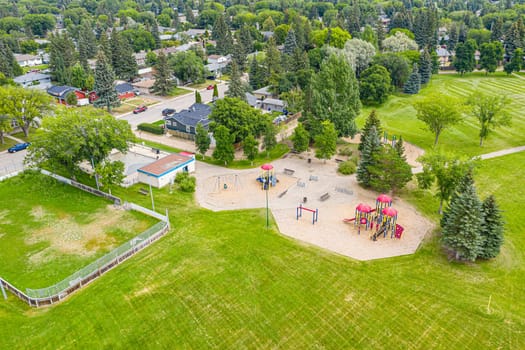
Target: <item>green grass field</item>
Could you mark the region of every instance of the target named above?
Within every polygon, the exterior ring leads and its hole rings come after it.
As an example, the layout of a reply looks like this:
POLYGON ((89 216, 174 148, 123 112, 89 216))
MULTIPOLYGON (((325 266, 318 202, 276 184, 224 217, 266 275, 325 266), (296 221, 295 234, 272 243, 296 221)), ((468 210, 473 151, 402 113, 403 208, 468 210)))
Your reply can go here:
MULTIPOLYGON (((502 253, 493 261, 465 264, 449 263, 442 251, 437 237, 430 238, 415 255, 367 262, 358 262, 305 245, 279 235, 274 226, 266 231, 264 210, 213 212, 196 207, 189 194, 174 193, 170 195, 168 189, 154 191, 158 210, 169 208, 173 229, 167 236, 60 304, 50 308, 33 310, 10 294, 8 301, 0 301, 0 338, 4 348, 30 348, 47 349, 81 347, 86 348, 277 348, 300 349, 306 348, 411 349, 525 349, 525 271, 523 263, 525 211, 521 209, 523 195, 520 164, 525 164, 525 152, 484 162, 476 177, 482 197, 493 191, 504 210, 507 223, 506 241, 502 253)), ((426 193, 415 191, 404 195, 426 214, 436 218, 437 201, 426 193)), ((115 194, 147 206, 150 198, 137 194, 137 188, 115 190, 115 194)))
POLYGON ((44 288, 58 282, 112 249, 151 227, 157 221, 142 214, 114 209, 110 202, 62 184, 47 176, 32 174, 25 174, 0 183, 0 219, 0 276, 23 290, 27 288, 44 288))
MULTIPOLYGON (((389 134, 402 135, 404 139, 426 149, 431 149, 434 141, 433 134, 427 130, 425 124, 416 118, 416 112, 412 105, 413 101, 419 97, 436 91, 465 99, 475 91, 480 90, 488 94, 502 94, 512 99, 512 103, 508 106, 512 119, 512 126, 498 129, 484 142, 484 147, 479 147, 479 131, 477 121, 473 116, 466 116, 462 123, 444 132, 440 137, 438 145, 446 149, 473 156, 515 146, 525 145, 525 117, 522 112, 525 105, 525 79, 499 72, 488 76, 483 73, 471 73, 462 77, 458 75, 446 74, 434 76, 428 86, 422 89, 418 95, 412 96, 402 94, 391 96, 385 104, 376 109, 383 125, 389 134)), ((363 109, 357 124, 363 125, 365 118, 373 108, 368 107, 363 109)))

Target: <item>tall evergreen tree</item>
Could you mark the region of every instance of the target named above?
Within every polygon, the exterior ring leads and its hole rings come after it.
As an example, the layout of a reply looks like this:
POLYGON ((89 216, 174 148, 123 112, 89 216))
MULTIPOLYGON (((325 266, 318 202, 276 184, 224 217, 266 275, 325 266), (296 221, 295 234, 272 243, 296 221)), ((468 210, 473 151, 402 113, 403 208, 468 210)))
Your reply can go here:
POLYGON ((240 43, 236 43, 233 45, 232 62, 235 62, 240 72, 244 72, 246 64, 247 56, 242 45, 240 43))
POLYGON ((88 63, 88 59, 92 58, 96 55, 97 51, 97 44, 95 35, 93 30, 92 25, 89 19, 84 19, 81 24, 79 29, 77 46, 78 46, 79 59, 80 63, 86 72, 90 71, 88 63))
POLYGON ((155 78, 155 82, 153 86, 153 91, 158 94, 164 96, 169 94, 173 87, 172 75, 172 71, 165 54, 162 50, 157 57, 157 63, 155 66, 155 70, 154 74, 155 78))
POLYGON ((372 110, 367 118, 364 126, 361 131, 360 138, 360 143, 358 147, 358 151, 362 152, 369 137, 372 128, 375 128, 376 135, 381 136, 382 132, 381 124, 377 114, 376 110, 372 110))
POLYGON ((5 40, 0 39, 0 73, 4 74, 5 77, 10 78, 17 76, 22 74, 22 71, 15 58, 9 46, 3 41, 5 40))
POLYGON ((491 41, 498 41, 502 39, 503 37, 503 21, 501 16, 500 16, 492 23, 491 28, 491 41))
POLYGON ((419 71, 421 79, 421 84, 425 84, 429 82, 431 78, 432 74, 432 59, 426 47, 420 57, 419 66, 419 71))
POLYGON ((112 107, 119 106, 120 102, 115 86, 114 79, 115 81, 115 76, 109 61, 101 50, 97 55, 97 60, 95 72, 95 82, 94 89, 98 97, 94 104, 97 107, 106 107, 108 112, 111 112, 112 107))
POLYGON ((98 51, 102 50, 104 53, 106 57, 110 62, 112 65, 112 50, 110 42, 106 33, 107 32, 102 32, 99 39, 98 46, 98 51))
POLYGON ((408 81, 405 84, 403 89, 404 93, 409 94, 416 94, 419 92, 421 83, 421 77, 418 70, 417 64, 414 64, 412 72, 409 77, 408 81))
POLYGON ((290 29, 287 34, 284 44, 284 53, 291 56, 294 52, 297 47, 298 49, 298 46, 294 29, 290 29))
POLYGON ((77 60, 76 56, 75 45, 67 33, 63 34, 51 34, 50 37, 49 49, 50 57, 50 66, 54 80, 55 80, 61 84, 66 85, 70 84, 71 75, 70 71, 77 60))
POLYGON ((272 79, 281 73, 282 69, 280 62, 281 61, 280 56, 281 56, 280 52, 277 48, 277 46, 274 38, 272 36, 268 41, 265 50, 265 63, 264 61, 266 72, 265 71, 267 80, 272 79))
POLYGON ((481 236, 482 222, 482 204, 477 195, 472 175, 472 172, 468 172, 460 181, 451 199, 450 204, 443 216, 441 222, 443 244, 449 249, 455 253, 455 259, 473 261, 482 253, 483 245, 483 237, 481 236))
POLYGON ((250 65, 249 80, 250 86, 254 89, 258 89, 264 86, 264 69, 259 63, 256 57, 252 57, 250 65))
POLYGON ((233 46, 233 41, 230 30, 223 15, 221 13, 217 18, 213 27, 212 34, 212 39, 216 41, 216 49, 218 54, 225 55, 231 53, 233 46))
POLYGON ((370 170, 369 168, 377 164, 376 158, 375 157, 378 152, 381 152, 381 148, 380 137, 377 132, 375 126, 372 126, 365 141, 358 166, 356 174, 358 183, 366 187, 369 187, 371 178, 370 170))
POLYGON ((127 39, 119 34, 118 32, 114 31, 111 38, 112 50, 112 66, 115 73, 120 79, 129 80, 138 75, 138 66, 135 59, 133 55, 133 50, 131 45, 127 39))
POLYGON ((482 215, 481 236, 483 239, 482 249, 478 256, 479 257, 485 259, 490 259, 496 257, 499 253, 504 240, 504 223, 502 215, 494 197, 491 195, 484 200, 482 206, 482 215))
POLYGON ((393 193, 403 188, 412 178, 412 171, 410 166, 403 157, 401 157, 396 149, 387 144, 378 151, 374 156, 374 164, 368 167, 368 171, 370 175, 369 185, 373 189, 379 192, 385 192, 390 191, 393 193))
POLYGON ((396 142, 394 146, 394 148, 400 157, 406 161, 406 159, 404 143, 402 136, 400 136, 398 140, 396 142))
POLYGON ((229 97, 235 97, 244 100, 246 100, 245 90, 243 84, 241 80, 241 74, 235 61, 232 61, 231 66, 231 73, 228 90, 226 93, 229 97))
POLYGON ((447 49, 451 51, 454 51, 456 47, 456 45, 458 41, 458 34, 459 36, 458 29, 456 23, 452 23, 450 30, 448 34, 449 37, 447 43, 447 49))
POLYGON ((161 48, 161 42, 158 25, 157 21, 155 20, 153 24, 151 26, 151 33, 155 41, 155 48, 157 49, 161 48))
POLYGON ((243 25, 239 31, 238 40, 241 44, 244 52, 246 54, 253 52, 254 48, 254 40, 252 36, 251 31, 249 26, 245 24, 246 25, 243 25))
POLYGON ((386 36, 383 24, 381 21, 378 21, 375 28, 376 32, 377 42, 379 51, 382 51, 383 49, 383 40, 384 40, 386 36))

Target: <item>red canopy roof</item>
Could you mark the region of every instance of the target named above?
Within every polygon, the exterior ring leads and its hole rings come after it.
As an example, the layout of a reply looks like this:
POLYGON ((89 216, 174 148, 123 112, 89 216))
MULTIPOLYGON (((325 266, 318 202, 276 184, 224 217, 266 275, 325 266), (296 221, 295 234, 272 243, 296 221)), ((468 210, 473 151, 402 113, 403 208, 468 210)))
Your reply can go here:
POLYGON ((263 164, 261 167, 261 169, 265 170, 269 170, 273 169, 273 165, 269 164, 263 164))
POLYGON ((392 201, 392 198, 385 194, 382 194, 377 197, 377 201, 383 203, 388 203, 392 201))
POLYGON ((373 209, 370 206, 362 203, 361 203, 355 208, 360 212, 368 213, 373 209))
POLYGON ((397 210, 391 207, 387 207, 382 210, 382 214, 387 215, 385 216, 393 217, 397 215, 397 210))

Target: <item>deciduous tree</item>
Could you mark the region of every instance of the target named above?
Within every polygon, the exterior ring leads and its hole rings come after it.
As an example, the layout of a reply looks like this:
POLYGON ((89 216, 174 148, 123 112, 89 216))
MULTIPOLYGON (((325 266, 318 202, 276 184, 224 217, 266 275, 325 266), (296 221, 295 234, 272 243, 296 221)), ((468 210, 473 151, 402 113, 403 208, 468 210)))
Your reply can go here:
POLYGON ((310 136, 308 132, 304 127, 302 123, 299 122, 296 128, 295 128, 291 138, 293 143, 293 149, 298 152, 303 152, 307 150, 309 145, 310 140, 310 136))
POLYGON ((480 148, 483 144, 483 142, 492 131, 498 127, 510 125, 511 117, 509 113, 505 109, 510 101, 506 96, 494 94, 490 95, 484 93, 480 91, 476 91, 469 98, 468 102, 471 107, 471 112, 477 119, 480 125, 480 131, 479 135, 480 139, 480 148))
POLYGON ((196 127, 195 140, 195 144, 198 151, 202 156, 202 159, 204 159, 204 156, 210 147, 211 140, 209 136, 208 130, 204 128, 204 126, 199 122, 196 127))
POLYGON ((247 159, 250 160, 252 166, 253 165, 253 161, 256 157, 258 154, 259 149, 257 140, 255 139, 253 135, 249 134, 243 141, 243 152, 247 159))
POLYGON ((315 137, 315 145, 316 149, 315 151, 315 155, 318 159, 322 159, 326 160, 331 158, 332 156, 336 154, 336 150, 337 134, 334 123, 326 120, 321 123, 322 128, 320 133, 315 137))
POLYGON ((216 146, 213 152, 213 158, 224 162, 225 166, 234 159, 234 148, 233 144, 235 137, 228 128, 223 125, 218 125, 215 129, 213 134, 216 141, 216 146))
POLYGON ((157 57, 157 63, 154 68, 155 68, 154 72, 155 80, 153 87, 153 91, 161 96, 165 96, 169 94, 173 88, 172 71, 167 58, 162 50, 157 57))
POLYGON ((362 102, 367 105, 374 104, 382 104, 387 100, 390 93, 392 91, 390 74, 385 67, 378 65, 373 65, 362 72, 360 79, 360 97, 362 102))

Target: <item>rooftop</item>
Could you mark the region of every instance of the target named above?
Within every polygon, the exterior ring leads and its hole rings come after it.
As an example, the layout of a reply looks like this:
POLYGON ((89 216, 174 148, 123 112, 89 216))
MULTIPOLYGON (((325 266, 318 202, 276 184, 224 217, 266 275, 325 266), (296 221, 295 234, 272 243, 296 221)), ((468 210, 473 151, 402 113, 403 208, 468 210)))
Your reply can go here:
POLYGON ((192 157, 187 156, 175 153, 176 154, 171 154, 148 165, 142 167, 138 171, 156 176, 160 176, 169 171, 193 159, 192 157))

